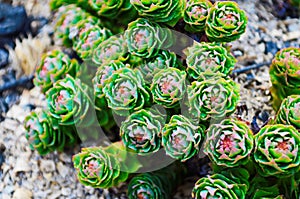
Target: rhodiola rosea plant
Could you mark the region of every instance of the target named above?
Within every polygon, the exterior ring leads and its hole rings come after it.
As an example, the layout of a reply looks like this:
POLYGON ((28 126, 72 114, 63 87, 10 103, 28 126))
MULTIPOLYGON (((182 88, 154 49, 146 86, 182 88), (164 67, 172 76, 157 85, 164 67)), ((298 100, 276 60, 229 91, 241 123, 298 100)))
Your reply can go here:
MULTIPOLYGON (((277 124, 267 126, 254 136, 246 122, 237 120, 233 116, 240 98, 240 86, 229 77, 237 61, 231 53, 229 42, 239 39, 246 29, 247 19, 245 12, 234 1, 222 1, 194 0, 150 1, 142 0, 100 1, 87 0, 73 1, 51 0, 51 7, 56 13, 54 37, 68 48, 72 48, 78 54, 78 60, 71 59, 61 51, 51 51, 43 56, 36 72, 35 83, 46 94, 47 107, 41 115, 33 112, 24 125, 27 131, 26 136, 32 149, 36 149, 42 155, 57 150, 62 150, 65 146, 75 144, 75 138, 80 137, 92 128, 93 134, 101 134, 101 128, 107 137, 101 135, 99 140, 93 140, 91 147, 85 147, 72 157, 78 179, 82 184, 96 188, 111 188, 128 181, 128 198, 172 198, 176 188, 186 176, 193 175, 192 170, 185 169, 196 167, 192 162, 199 161, 205 154, 209 157, 212 170, 196 182, 191 194, 192 198, 250 198, 269 197, 279 198, 283 195, 291 198, 300 193, 295 187, 299 186, 299 133, 294 127, 277 124), (271 189, 259 185, 271 178, 276 179, 276 183, 270 184, 271 189), (182 37, 186 33, 193 37, 182 37)), ((288 99, 280 108, 289 114, 278 112, 276 122, 294 125, 299 118, 297 114, 297 103, 292 103, 294 99, 288 99)), ((284 55, 297 68, 297 64, 293 59, 298 56, 297 48, 276 57, 280 60, 274 62, 273 80, 277 86, 284 78, 279 72, 285 61, 280 61, 284 55)), ((296 84, 296 77, 290 74, 294 78, 285 83, 286 87, 296 84)))

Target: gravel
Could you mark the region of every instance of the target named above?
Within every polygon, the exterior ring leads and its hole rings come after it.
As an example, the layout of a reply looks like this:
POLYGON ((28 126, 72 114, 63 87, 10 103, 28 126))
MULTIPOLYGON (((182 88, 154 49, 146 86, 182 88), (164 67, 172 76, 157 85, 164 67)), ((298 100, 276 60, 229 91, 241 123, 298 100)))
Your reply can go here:
MULTIPOLYGON (((47 198, 51 199, 60 198, 84 198, 88 199, 97 198, 125 198, 126 185, 122 184, 116 189, 103 190, 86 187, 80 184, 76 178, 76 174, 72 166, 71 156, 80 150, 79 146, 71 150, 60 153, 55 153, 44 156, 40 156, 36 151, 30 151, 25 135, 25 131, 22 124, 26 115, 34 108, 40 109, 45 107, 45 98, 36 87, 31 90, 24 90, 17 104, 11 106, 7 113, 4 115, 5 119, 0 125, 0 146, 2 146, 0 152, 0 180, 0 198, 4 199, 13 198, 19 199, 40 198, 42 199, 47 198)), ((299 46, 300 42, 300 19, 288 18, 283 20, 279 20, 269 12, 269 7, 264 7, 259 0, 254 0, 249 3, 249 1, 238 1, 241 8, 245 9, 249 18, 248 27, 246 33, 238 40, 231 43, 233 52, 238 61, 236 69, 242 68, 247 65, 265 62, 270 62, 276 52, 281 48, 291 46, 299 46)), ((271 85, 268 72, 269 66, 265 65, 258 69, 251 70, 245 73, 234 75, 233 79, 241 85, 241 97, 240 104, 241 110, 245 110, 241 117, 246 121, 251 122, 253 117, 259 112, 263 111, 272 117, 275 114, 270 105, 270 96, 269 89, 271 85)), ((184 185, 178 189, 178 191, 174 198, 190 198, 190 193, 193 185, 197 179, 196 175, 195 177, 186 178, 184 185)), ((29 14, 41 14, 41 5, 35 6, 33 0, 26 3, 26 8, 29 14)), ((44 16, 49 16, 48 8, 45 8, 44 16)), ((42 1, 44 7, 46 7, 45 1, 42 1)), ((13 2, 18 5, 18 0, 13 2)))

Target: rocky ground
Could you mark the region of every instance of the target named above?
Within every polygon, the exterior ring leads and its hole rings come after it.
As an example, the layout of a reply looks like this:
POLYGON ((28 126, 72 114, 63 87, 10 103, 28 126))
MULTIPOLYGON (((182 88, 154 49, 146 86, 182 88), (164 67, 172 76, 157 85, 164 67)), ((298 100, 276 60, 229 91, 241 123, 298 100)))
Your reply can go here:
MULTIPOLYGON (((77 181, 71 160, 72 155, 80 150, 78 147, 62 153, 55 153, 45 156, 41 156, 36 152, 29 149, 25 135, 25 131, 22 124, 26 115, 34 108, 41 108, 45 106, 45 98, 36 87, 30 90, 19 89, 15 92, 10 91, 0 92, 1 96, 0 105, 6 102, 6 109, 2 111, 2 122, 0 122, 0 166, 0 199, 14 198, 18 199, 43 198, 53 199, 58 198, 126 198, 126 185, 108 190, 95 189, 83 186, 77 181)), ((271 1, 251 0, 253 1, 237 1, 242 8, 246 10, 249 20, 247 31, 238 41, 232 42, 232 51, 238 60, 236 71, 233 75, 234 80, 241 84, 241 98, 239 110, 245 110, 242 117, 250 122, 255 115, 264 116, 274 116, 270 103, 271 96, 269 92, 270 84, 268 72, 269 64, 274 54, 283 47, 300 45, 300 18, 288 18, 280 19, 272 14, 276 9, 271 1), (262 67, 244 72, 238 71, 246 66, 262 63, 262 67)), ((9 73, 17 78, 25 74, 30 75, 33 70, 32 65, 34 65, 41 53, 47 49, 51 48, 49 37, 41 32, 51 33, 51 25, 45 25, 38 37, 26 39, 18 43, 16 49, 11 51, 10 64, 4 68, 0 69, 0 85, 4 84, 9 73)), ((49 17, 50 11, 46 5, 48 1, 41 1, 27 0, 25 7, 29 15, 49 17)), ((188 178, 174 198, 188 198, 196 178, 188 178)), ((11 1, 15 6, 24 1, 11 1)), ((34 28, 40 24, 33 24, 34 28)))

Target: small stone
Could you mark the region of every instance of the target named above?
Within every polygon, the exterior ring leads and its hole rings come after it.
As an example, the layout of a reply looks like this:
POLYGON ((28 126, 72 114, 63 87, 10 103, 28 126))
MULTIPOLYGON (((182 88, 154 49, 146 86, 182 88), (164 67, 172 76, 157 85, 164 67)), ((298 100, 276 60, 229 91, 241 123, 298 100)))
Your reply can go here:
POLYGON ((65 188, 65 187, 61 189, 61 191, 62 195, 67 196, 69 196, 71 193, 72 192, 70 188, 65 188))
POLYGON ((71 156, 66 154, 67 153, 60 153, 59 155, 59 159, 63 162, 67 163, 71 163, 72 161, 72 157, 71 156))
POLYGON ((298 39, 300 36, 300 31, 292 31, 294 32, 290 32, 282 36, 283 41, 288 41, 298 39))
POLYGON ((62 162, 58 162, 60 163, 57 163, 57 169, 60 175, 64 178, 68 175, 69 175, 69 167, 65 166, 62 162))
POLYGON ((261 43, 256 46, 258 47, 256 47, 259 52, 264 53, 265 51, 265 44, 263 43, 261 43))
POLYGON ((40 167, 43 172, 54 172, 55 170, 55 163, 51 160, 41 160, 41 162, 40 167))
POLYGON ((17 189, 16 189, 13 195, 13 199, 31 199, 33 195, 32 196, 32 192, 24 188, 19 188, 17 189))
POLYGON ((61 195, 61 191, 58 190, 56 191, 57 190, 53 191, 51 195, 49 195, 49 197, 46 198, 52 199, 56 199, 60 197, 61 195))
POLYGON ((9 54, 8 51, 4 50, 5 49, 0 48, 0 69, 4 67, 9 63, 9 59, 7 58, 9 58, 9 54))
POLYGON ((297 31, 300 30, 300 24, 298 23, 291 23, 293 24, 289 24, 288 27, 288 31, 291 32, 297 31))
POLYGON ((28 162, 29 162, 28 158, 27 158, 23 156, 19 156, 17 160, 14 168, 14 172, 15 174, 19 172, 27 172, 31 171, 31 168, 28 162))
MULTIPOLYGON (((2 199, 11 199, 11 196, 9 194, 3 193, 2 194, 2 199)), ((1 196, 1 195, 0 194, 0 196, 1 196)))

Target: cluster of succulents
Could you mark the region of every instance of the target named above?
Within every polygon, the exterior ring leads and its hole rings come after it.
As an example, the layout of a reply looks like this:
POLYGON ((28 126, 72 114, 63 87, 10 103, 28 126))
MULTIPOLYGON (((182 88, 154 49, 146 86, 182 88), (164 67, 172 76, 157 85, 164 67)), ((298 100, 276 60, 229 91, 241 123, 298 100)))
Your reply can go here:
POLYGON ((214 4, 207 0, 193 0, 153 1, 137 0, 105 1, 85 0, 76 1, 51 0, 51 8, 57 11, 55 16, 55 37, 62 41, 66 48, 71 48, 78 56, 78 60, 70 59, 63 51, 55 50, 44 55, 37 69, 34 82, 46 96, 47 109, 40 113, 34 112, 26 118, 25 127, 27 131, 26 136, 32 149, 36 149, 42 155, 76 143, 80 136, 76 129, 92 130, 94 134, 100 134, 95 126, 100 126, 106 134, 115 135, 96 142, 97 146, 86 148, 72 157, 79 181, 84 185, 96 188, 109 188, 131 179, 128 188, 128 198, 171 198, 176 188, 190 172, 185 168, 206 154, 211 163, 212 172, 197 181, 191 195, 195 198, 219 198, 238 199, 267 197, 272 198, 299 197, 300 163, 300 149, 299 118, 300 96, 293 95, 284 100, 289 94, 299 94, 299 49, 295 48, 286 49, 276 55, 270 70, 274 96, 283 101, 275 120, 254 134, 246 122, 239 120, 233 116, 239 100, 240 86, 229 77, 236 63, 227 43, 238 39, 245 31, 247 19, 244 11, 239 8, 237 3, 230 1, 216 1, 214 4), (176 162, 161 170, 134 175, 146 168, 159 167, 154 159, 158 157, 176 162), (181 30, 193 37, 183 38, 174 30, 181 30), (274 179, 275 183, 263 183, 269 179, 274 179), (193 38, 201 38, 198 43, 193 38))

